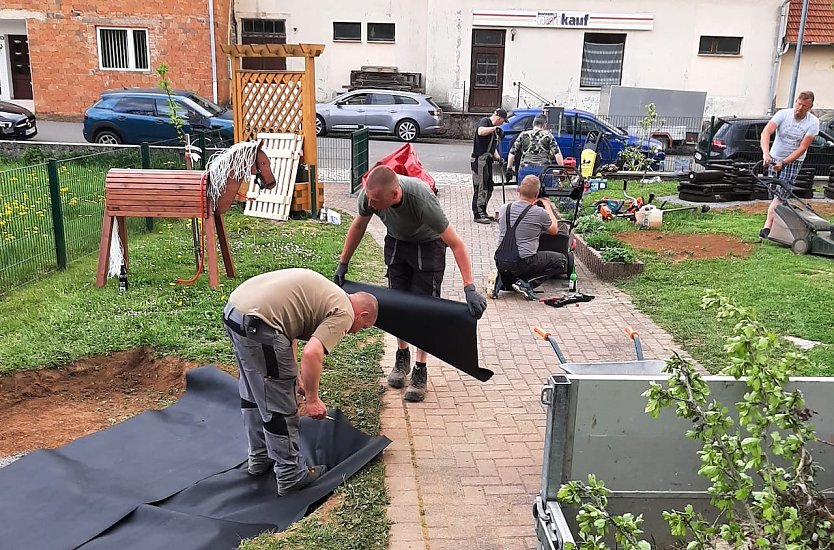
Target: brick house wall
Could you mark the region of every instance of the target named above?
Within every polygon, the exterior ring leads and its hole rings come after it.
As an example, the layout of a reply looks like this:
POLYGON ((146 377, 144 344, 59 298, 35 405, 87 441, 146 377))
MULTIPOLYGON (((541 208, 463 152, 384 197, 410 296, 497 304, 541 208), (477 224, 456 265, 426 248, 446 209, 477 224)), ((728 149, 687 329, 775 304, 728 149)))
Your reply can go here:
MULTIPOLYGON (((54 119, 81 120, 84 110, 94 102, 101 90, 127 86, 155 87, 159 83, 155 70, 163 61, 170 68, 169 77, 175 88, 191 90, 212 99, 212 87, 208 2, 183 2, 168 0, 75 0, 71 3, 58 0, 3 0, 3 10, 24 10, 38 15, 26 19, 35 106, 39 115, 54 119), (149 70, 143 71, 103 70, 99 68, 97 30, 99 26, 148 29, 149 70)), ((229 42, 229 0, 215 0, 214 10, 218 103, 230 102, 230 79, 228 59, 219 48, 229 42)))

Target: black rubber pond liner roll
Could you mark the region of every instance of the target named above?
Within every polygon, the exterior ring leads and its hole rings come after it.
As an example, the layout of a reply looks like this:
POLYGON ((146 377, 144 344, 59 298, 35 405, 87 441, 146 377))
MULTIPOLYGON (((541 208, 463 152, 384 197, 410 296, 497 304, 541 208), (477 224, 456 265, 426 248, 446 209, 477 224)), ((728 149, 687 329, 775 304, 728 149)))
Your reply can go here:
POLYGON ((247 451, 241 419, 237 380, 214 367, 204 367, 187 372, 187 391, 178 402, 161 411, 148 411, 106 430, 79 439, 57 450, 37 451, 0 470, 0 547, 41 550, 87 548, 169 548, 174 549, 235 548, 239 540, 269 529, 280 530, 299 518, 391 443, 384 437, 373 438, 358 431, 336 410, 330 414, 336 419, 316 421, 302 417, 301 447, 310 458, 331 468, 316 484, 278 499, 273 473, 255 479, 244 471, 247 451))
POLYGON ((725 172, 722 170, 706 170, 701 172, 689 172, 689 180, 694 183, 704 183, 721 182, 725 176, 725 172))
POLYGON ((362 291, 369 292, 377 298, 379 305, 379 315, 375 326, 425 351, 482 382, 488 381, 493 375, 493 371, 480 367, 478 363, 477 334, 477 321, 469 312, 468 306, 464 303, 445 299, 413 294, 358 282, 346 281, 342 288, 349 293, 362 291))

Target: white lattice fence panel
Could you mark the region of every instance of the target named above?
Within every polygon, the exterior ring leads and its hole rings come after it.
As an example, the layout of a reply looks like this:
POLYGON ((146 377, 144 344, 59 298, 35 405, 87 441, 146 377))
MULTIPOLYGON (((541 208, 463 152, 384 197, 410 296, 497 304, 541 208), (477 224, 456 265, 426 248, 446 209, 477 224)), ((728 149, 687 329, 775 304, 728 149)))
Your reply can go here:
POLYGON ((270 190, 261 189, 256 183, 253 178, 250 182, 244 214, 250 216, 284 221, 288 219, 294 191, 296 176, 303 145, 303 136, 291 133, 259 133, 256 138, 263 143, 263 150, 270 159, 272 170, 276 180, 276 186, 270 190))

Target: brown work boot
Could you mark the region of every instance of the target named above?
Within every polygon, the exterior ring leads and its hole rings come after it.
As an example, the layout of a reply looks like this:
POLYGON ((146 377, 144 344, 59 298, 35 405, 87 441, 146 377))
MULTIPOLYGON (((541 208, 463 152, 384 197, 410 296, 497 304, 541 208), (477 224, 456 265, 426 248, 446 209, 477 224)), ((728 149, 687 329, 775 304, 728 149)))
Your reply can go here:
POLYGON ((405 400, 411 402, 421 402, 424 400, 427 383, 427 368, 425 367, 415 366, 412 372, 410 384, 406 390, 404 397, 405 400))
POLYGON ((398 349, 396 353, 396 358, 395 365, 392 370, 387 379, 388 385, 393 388, 399 389, 404 387, 405 383, 405 377, 409 374, 410 366, 410 351, 409 347, 404 349, 398 349))

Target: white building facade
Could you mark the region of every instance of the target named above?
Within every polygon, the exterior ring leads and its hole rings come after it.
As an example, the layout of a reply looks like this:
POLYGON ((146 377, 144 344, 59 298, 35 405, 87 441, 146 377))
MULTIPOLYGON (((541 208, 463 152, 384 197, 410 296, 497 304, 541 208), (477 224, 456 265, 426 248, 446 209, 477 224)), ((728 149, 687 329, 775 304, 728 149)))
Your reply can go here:
MULTIPOLYGON (((487 0, 375 0, 296 2, 281 0, 236 0, 234 15, 238 23, 260 19, 283 21, 286 42, 325 43, 324 55, 317 59, 317 98, 322 101, 343 92, 350 83, 350 71, 366 66, 396 66, 400 71, 423 73, 426 92, 448 109, 487 113, 498 106, 510 107, 541 104, 541 98, 566 107, 597 111, 601 88, 609 84, 707 92, 706 115, 759 114, 790 103, 785 97, 791 68, 789 59, 781 59, 788 12, 782 0, 642 0, 574 0, 570 2, 519 0, 512 4, 487 0)), ((798 90, 816 87, 817 107, 834 107, 834 88, 831 84, 834 48, 821 49, 801 69, 798 90)))

